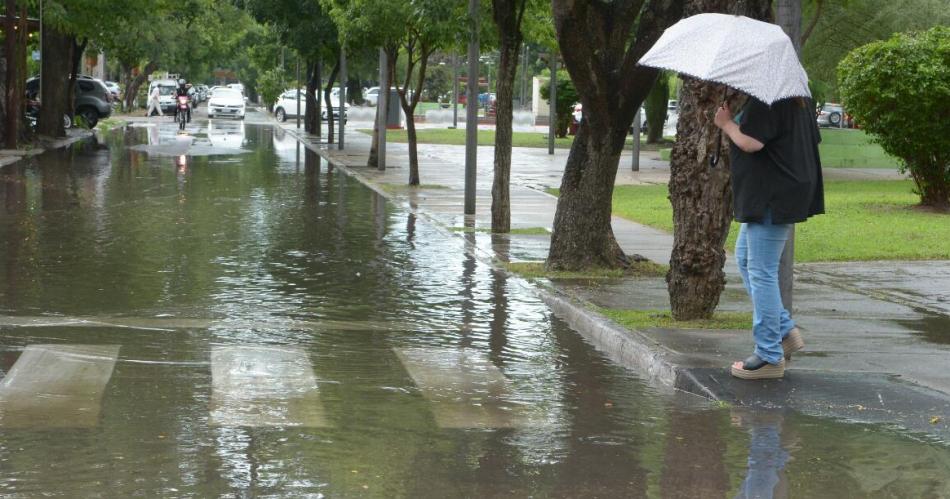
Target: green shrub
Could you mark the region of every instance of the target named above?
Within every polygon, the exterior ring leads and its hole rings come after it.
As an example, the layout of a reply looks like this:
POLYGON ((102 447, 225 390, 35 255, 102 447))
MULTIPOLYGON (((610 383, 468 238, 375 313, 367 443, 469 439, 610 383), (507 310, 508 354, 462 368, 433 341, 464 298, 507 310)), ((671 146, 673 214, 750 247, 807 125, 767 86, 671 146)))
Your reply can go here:
POLYGON ((260 75, 257 82, 257 89, 264 104, 268 109, 274 104, 284 89, 285 76, 283 71, 279 68, 275 68, 267 71, 260 75))
POLYGON ((950 210, 950 27, 938 26, 925 32, 909 34, 898 34, 888 40, 875 42, 855 49, 838 64, 839 87, 845 107, 865 130, 871 134, 887 153, 900 159, 902 171, 910 170, 923 205, 950 210))
MULTIPOLYGON (((556 128, 556 137, 566 137, 570 123, 573 117, 574 104, 579 101, 579 97, 568 73, 562 70, 557 72, 556 108, 557 115, 556 128)), ((548 100, 550 92, 550 84, 546 82, 541 86, 540 93, 542 98, 548 100)))

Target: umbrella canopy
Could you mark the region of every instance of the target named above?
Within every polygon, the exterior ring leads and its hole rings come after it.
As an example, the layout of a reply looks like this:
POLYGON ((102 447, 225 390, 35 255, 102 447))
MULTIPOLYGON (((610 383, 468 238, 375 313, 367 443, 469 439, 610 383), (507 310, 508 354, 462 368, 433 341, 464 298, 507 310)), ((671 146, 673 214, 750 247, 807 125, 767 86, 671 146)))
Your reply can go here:
POLYGON ((788 97, 810 97, 807 74, 801 64, 790 39, 779 26, 742 16, 709 13, 696 15, 682 20, 667 29, 653 47, 640 59, 639 64, 684 74, 703 80, 717 82, 742 91, 770 105, 774 102, 788 97))

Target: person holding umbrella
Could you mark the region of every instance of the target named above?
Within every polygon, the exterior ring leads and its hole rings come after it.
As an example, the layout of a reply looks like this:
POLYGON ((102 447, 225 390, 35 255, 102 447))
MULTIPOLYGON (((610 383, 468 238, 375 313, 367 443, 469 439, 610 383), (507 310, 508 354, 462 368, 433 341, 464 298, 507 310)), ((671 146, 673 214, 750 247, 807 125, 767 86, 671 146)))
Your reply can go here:
MULTIPOLYGON (((668 28, 653 47, 640 60, 638 64, 675 71, 703 80, 720 83, 750 97, 736 117, 724 103, 715 114, 714 123, 732 142, 730 153, 734 216, 741 226, 736 246, 736 259, 744 285, 753 303, 753 355, 731 365, 731 375, 744 379, 783 378, 787 359, 805 345, 801 333, 782 304, 778 280, 779 261, 793 225, 824 211, 822 176, 817 144, 820 140, 807 83, 808 79, 789 38, 778 26, 744 17, 722 14, 700 14, 685 19, 668 28)), ((718 163, 718 149, 710 159, 711 168, 718 163)))

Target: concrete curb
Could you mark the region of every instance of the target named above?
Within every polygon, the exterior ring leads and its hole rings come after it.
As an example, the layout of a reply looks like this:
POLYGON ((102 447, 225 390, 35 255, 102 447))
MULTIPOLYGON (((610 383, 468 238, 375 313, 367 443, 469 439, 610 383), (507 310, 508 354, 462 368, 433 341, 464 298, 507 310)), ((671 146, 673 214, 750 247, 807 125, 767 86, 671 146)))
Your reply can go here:
MULTIPOLYGON (((482 251, 470 243, 467 250, 482 262, 492 266, 494 270, 524 281, 551 309, 554 314, 580 333, 598 349, 603 352, 614 362, 637 373, 655 387, 672 391, 681 391, 715 401, 720 401, 714 390, 701 382, 690 370, 675 363, 676 353, 667 349, 640 331, 628 329, 591 310, 592 304, 566 294, 554 288, 534 280, 526 279, 498 265, 491 253, 480 255, 482 251)), ((392 200, 396 199, 395 195, 382 189, 376 183, 338 161, 322 148, 309 142, 295 130, 283 129, 306 147, 315 152, 331 165, 383 197, 392 200)), ((462 237, 459 233, 445 229, 441 223, 410 205, 404 204, 406 209, 418 216, 423 217, 448 235, 455 237, 462 237)))
POLYGON ((43 146, 28 150, 3 150, 0 154, 0 168, 13 164, 23 159, 35 156, 53 150, 67 147, 77 142, 94 137, 95 133, 91 130, 78 131, 75 135, 69 137, 44 140, 43 146))

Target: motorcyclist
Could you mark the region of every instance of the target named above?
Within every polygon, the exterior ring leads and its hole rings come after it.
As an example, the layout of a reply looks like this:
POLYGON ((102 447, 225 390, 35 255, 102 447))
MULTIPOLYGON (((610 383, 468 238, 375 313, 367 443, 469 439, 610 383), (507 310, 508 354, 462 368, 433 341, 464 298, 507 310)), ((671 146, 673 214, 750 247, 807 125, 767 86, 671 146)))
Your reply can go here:
POLYGON ((191 85, 187 84, 186 80, 182 78, 178 80, 178 86, 176 90, 176 103, 178 97, 183 96, 189 98, 189 103, 186 121, 190 123, 191 119, 191 104, 190 106, 191 98, 190 89, 191 85))

